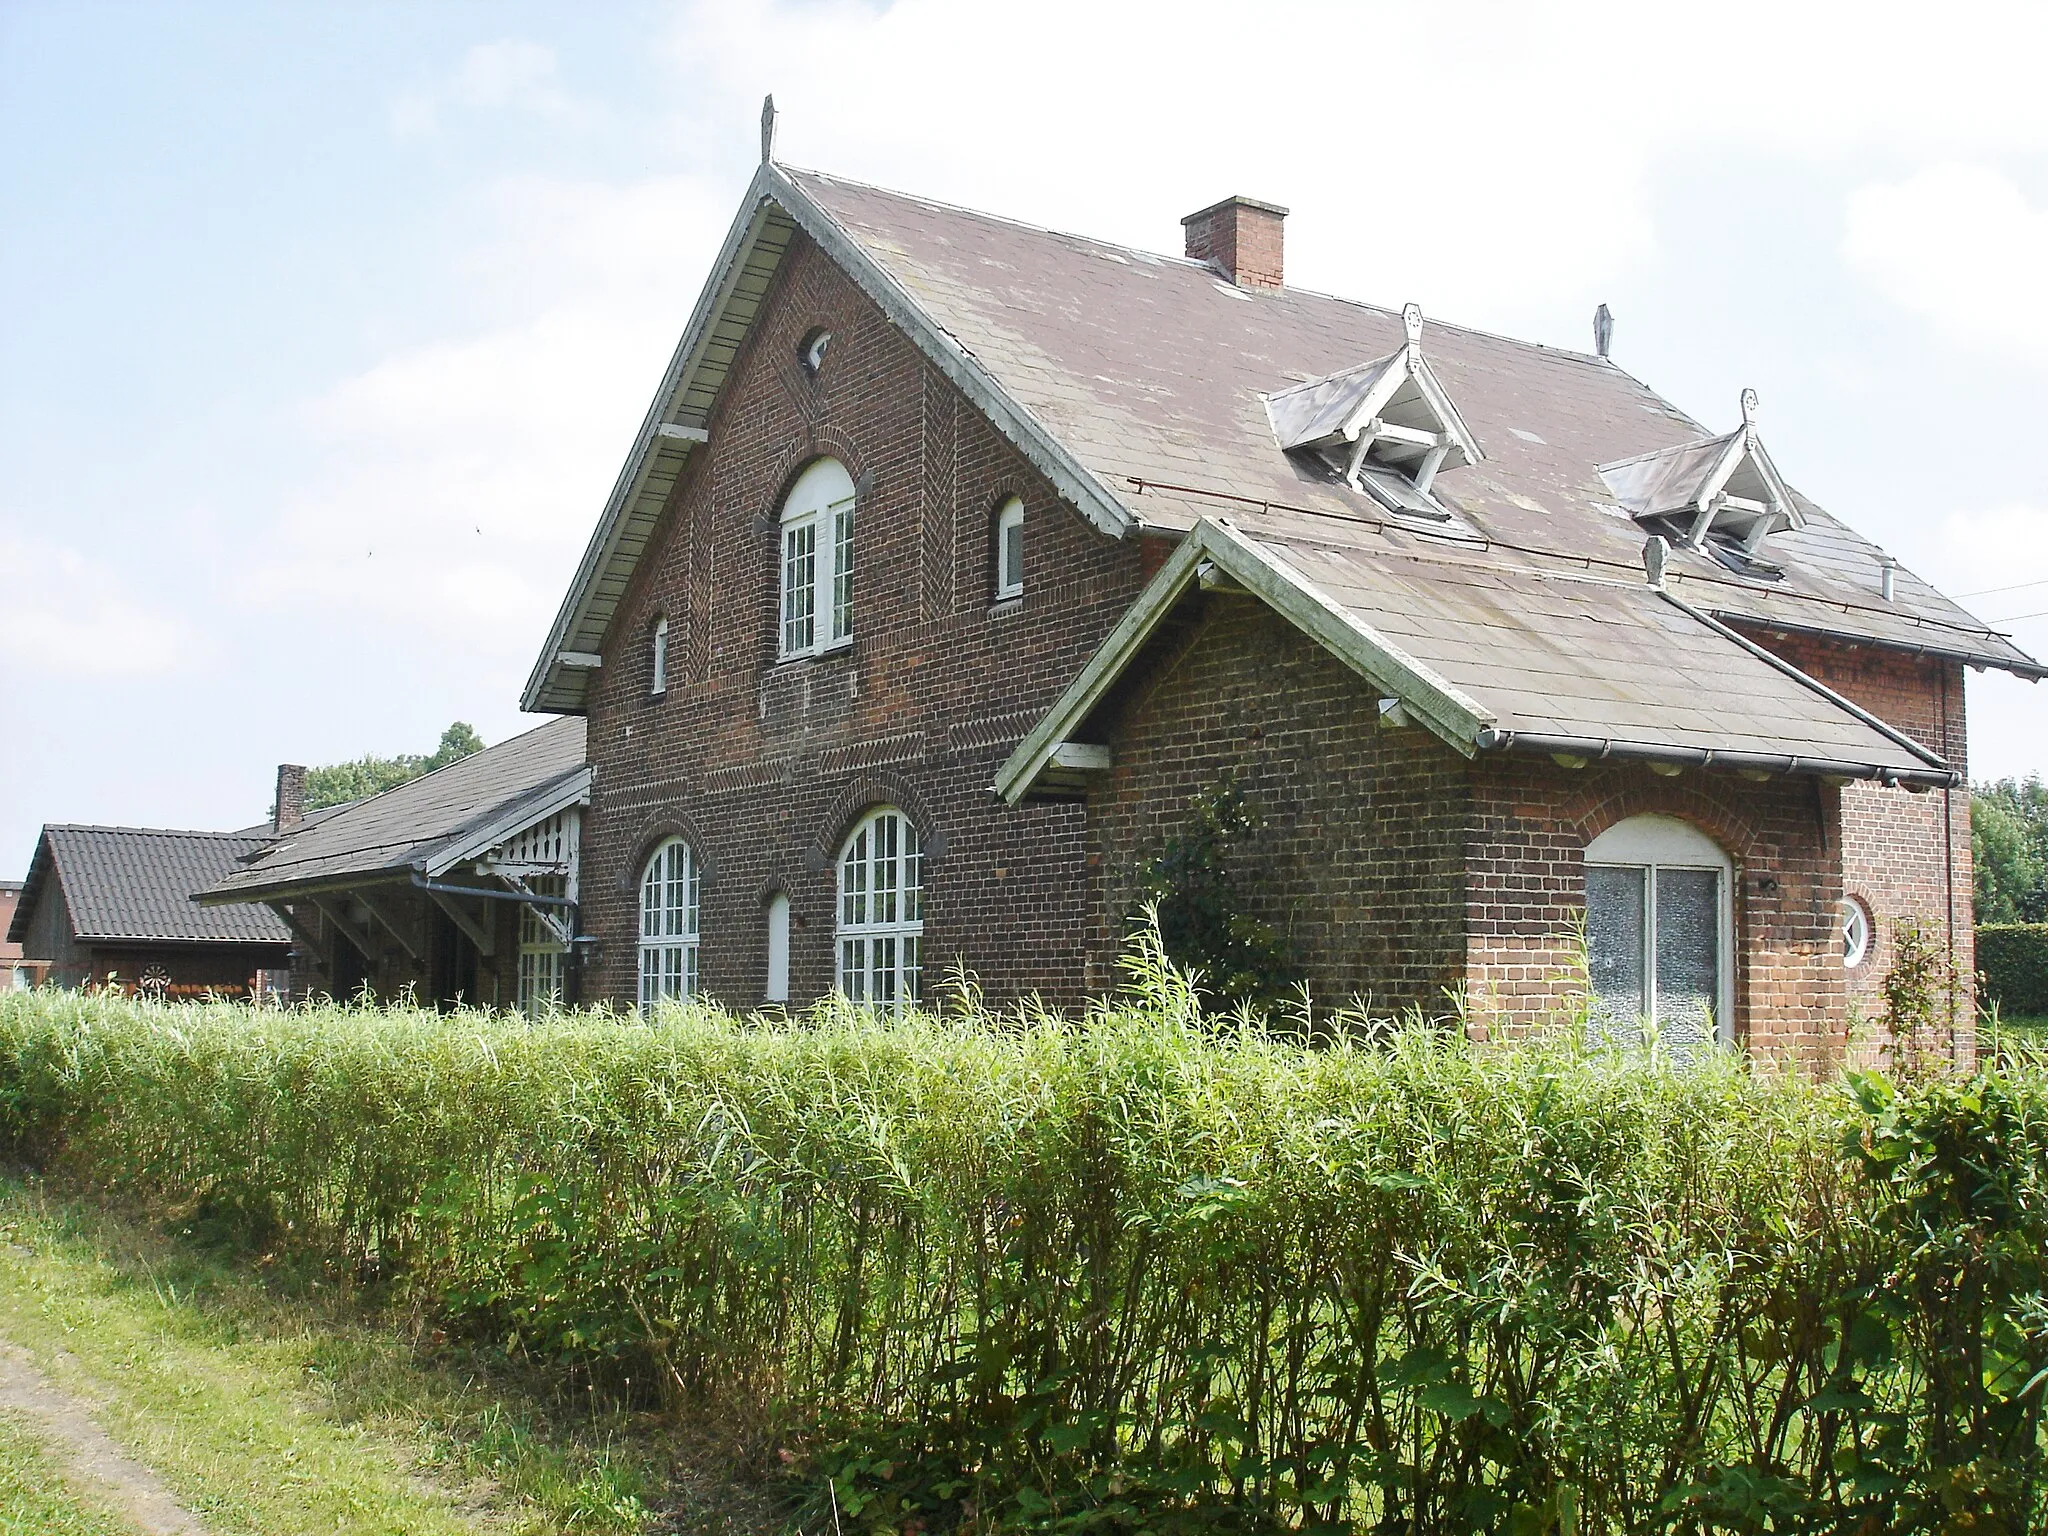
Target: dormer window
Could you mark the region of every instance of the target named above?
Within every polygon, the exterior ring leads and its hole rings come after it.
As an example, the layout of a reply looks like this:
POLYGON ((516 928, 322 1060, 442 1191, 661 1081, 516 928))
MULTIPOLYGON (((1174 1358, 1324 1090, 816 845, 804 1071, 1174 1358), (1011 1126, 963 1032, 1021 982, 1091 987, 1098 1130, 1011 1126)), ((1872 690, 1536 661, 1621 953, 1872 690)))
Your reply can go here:
POLYGON ((654 624, 651 635, 651 671, 650 694, 657 696, 665 694, 667 683, 668 659, 668 620, 663 616, 654 624))
POLYGON ((1484 455, 1421 350, 1421 309, 1412 303, 1402 311, 1407 340, 1401 349, 1375 361, 1307 381, 1267 397, 1268 414, 1282 450, 1315 458, 1355 490, 1366 493, 1392 512, 1414 518, 1444 522, 1450 515, 1431 494, 1437 474, 1479 461, 1484 455))
POLYGON ((999 601, 1020 597, 1024 586, 1023 558, 1024 546, 1024 506, 1021 498, 1012 497, 1001 507, 996 520, 996 597, 999 601))
POLYGON ((1683 545, 1712 555, 1743 575, 1773 576, 1779 572, 1762 554, 1771 533, 1804 527, 1804 519, 1756 433, 1757 394, 1751 389, 1742 394, 1742 427, 1724 436, 1699 440, 1601 466, 1598 473, 1617 501, 1635 520, 1683 545))

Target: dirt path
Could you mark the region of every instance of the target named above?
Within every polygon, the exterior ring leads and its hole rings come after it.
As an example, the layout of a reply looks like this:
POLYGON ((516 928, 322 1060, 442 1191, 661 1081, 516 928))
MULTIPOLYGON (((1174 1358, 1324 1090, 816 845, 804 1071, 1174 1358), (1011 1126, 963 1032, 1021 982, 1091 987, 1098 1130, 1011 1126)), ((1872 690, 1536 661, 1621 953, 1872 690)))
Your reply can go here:
POLYGON ((0 1409, 12 1410, 30 1418, 63 1461, 67 1474, 82 1492, 94 1493, 148 1536, 206 1536, 206 1528, 176 1500, 155 1473, 123 1452, 96 1422, 87 1401, 62 1388, 41 1371, 26 1352, 0 1340, 0 1409))

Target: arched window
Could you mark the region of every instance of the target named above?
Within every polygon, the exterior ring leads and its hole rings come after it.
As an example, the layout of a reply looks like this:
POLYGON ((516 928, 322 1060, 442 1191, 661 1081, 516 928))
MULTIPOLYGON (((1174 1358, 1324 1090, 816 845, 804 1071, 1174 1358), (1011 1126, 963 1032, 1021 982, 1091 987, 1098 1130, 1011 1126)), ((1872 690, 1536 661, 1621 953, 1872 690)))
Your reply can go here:
POLYGON ((789 491, 781 513, 780 654, 785 658, 810 655, 850 643, 853 635, 852 595, 855 487, 843 464, 823 458, 806 469, 789 491))
POLYGON ((663 843, 647 862, 641 883, 639 960, 640 968, 639 1002, 647 1007, 663 999, 688 999, 697 991, 700 877, 696 859, 687 843, 678 838, 663 843))
POLYGON ((1012 497, 1000 509, 996 522, 996 598, 1000 600, 1021 596, 1024 585, 1024 505, 1020 497, 1012 497))
POLYGON ((1718 846, 1689 824, 1670 817, 1647 815, 1626 819, 1596 837, 1586 849, 1586 933, 1595 1030, 1602 1038, 1622 1043, 1640 1039, 1643 1024, 1652 1024, 1665 1048, 1682 1057, 1713 1041, 1732 1040, 1732 862, 1718 846))
POLYGON ((921 843, 916 828, 899 810, 885 806, 866 815, 846 842, 839 860, 837 987, 849 999, 896 1011, 915 1004, 921 991, 922 885, 921 843))
POLYGON ((651 676, 650 693, 656 695, 665 693, 667 681, 668 663, 668 622, 665 616, 657 620, 653 628, 651 638, 651 676))

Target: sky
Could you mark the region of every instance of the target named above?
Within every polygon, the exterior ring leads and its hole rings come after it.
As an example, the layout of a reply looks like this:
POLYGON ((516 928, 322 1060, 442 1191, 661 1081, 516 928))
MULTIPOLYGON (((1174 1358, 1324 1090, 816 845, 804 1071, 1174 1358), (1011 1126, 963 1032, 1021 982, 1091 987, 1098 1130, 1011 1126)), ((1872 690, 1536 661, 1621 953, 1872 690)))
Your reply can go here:
MULTIPOLYGON (((0 0, 0 878, 20 878, 44 821, 236 828, 267 815, 276 765, 429 749, 455 718, 496 741, 539 722, 518 712, 519 692, 757 160, 760 98, 776 94, 783 161, 1130 245, 1178 253, 1180 216, 1234 193, 1288 206, 1288 281, 1534 340, 1589 350, 1594 306, 1612 307, 1616 361, 1717 431, 1736 423, 1741 389, 1758 390, 1762 433, 1786 478, 2042 658, 2048 649, 2048 90, 2048 5, 1720 4, 1262 4, 797 0, 184 4, 0 0)), ((1972 777, 2048 772, 2048 688, 1990 673, 1970 679, 1972 777)))

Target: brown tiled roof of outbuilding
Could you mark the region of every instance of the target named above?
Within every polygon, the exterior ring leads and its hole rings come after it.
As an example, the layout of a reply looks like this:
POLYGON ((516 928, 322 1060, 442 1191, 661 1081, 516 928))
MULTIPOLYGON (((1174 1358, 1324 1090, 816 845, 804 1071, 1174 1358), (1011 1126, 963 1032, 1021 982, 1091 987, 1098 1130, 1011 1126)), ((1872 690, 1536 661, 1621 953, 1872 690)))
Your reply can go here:
POLYGON ((83 942, 288 943, 292 934, 275 914, 261 905, 199 906, 191 896, 238 866, 237 861, 260 845, 261 839, 235 833, 82 825, 45 826, 8 937, 18 943, 26 936, 29 920, 54 879, 60 883, 74 934, 83 942))

